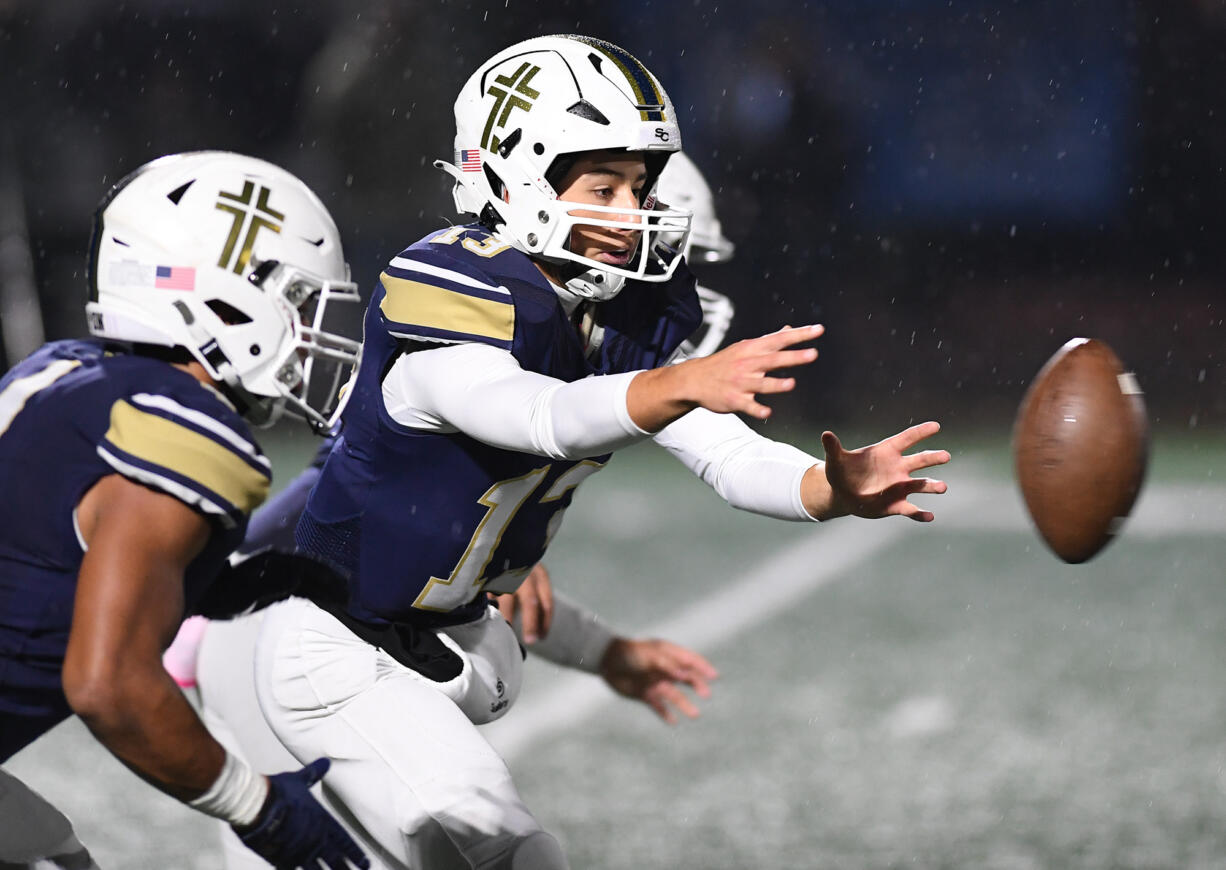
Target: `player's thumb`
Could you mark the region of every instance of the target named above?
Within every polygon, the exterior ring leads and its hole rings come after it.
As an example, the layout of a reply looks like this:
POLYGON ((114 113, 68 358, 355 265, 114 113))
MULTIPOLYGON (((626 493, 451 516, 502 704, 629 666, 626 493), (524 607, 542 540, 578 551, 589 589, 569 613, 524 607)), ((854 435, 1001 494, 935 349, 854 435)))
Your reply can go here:
POLYGON ((309 787, 320 781, 329 769, 330 765, 330 759, 324 757, 316 760, 302 769, 300 773, 306 785, 309 787))
POLYGON ((823 432, 821 437, 823 448, 827 457, 840 454, 844 451, 840 441, 837 436, 831 431, 828 430, 823 432))

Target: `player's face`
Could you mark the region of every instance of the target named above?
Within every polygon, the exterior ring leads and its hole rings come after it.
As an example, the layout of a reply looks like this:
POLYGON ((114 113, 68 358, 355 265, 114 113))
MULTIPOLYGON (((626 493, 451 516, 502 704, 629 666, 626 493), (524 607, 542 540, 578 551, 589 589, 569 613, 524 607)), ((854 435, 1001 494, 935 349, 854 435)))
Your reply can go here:
MULTIPOLYGON (((641 209, 641 195, 647 176, 645 163, 640 155, 623 152, 594 152, 579 158, 560 184, 559 197, 561 201, 628 209, 641 209)), ((570 250, 579 255, 616 266, 625 267, 633 258, 640 236, 639 230, 580 225, 576 225, 571 232, 570 250)), ((572 209, 569 213, 576 217, 610 218, 610 214, 572 209)))

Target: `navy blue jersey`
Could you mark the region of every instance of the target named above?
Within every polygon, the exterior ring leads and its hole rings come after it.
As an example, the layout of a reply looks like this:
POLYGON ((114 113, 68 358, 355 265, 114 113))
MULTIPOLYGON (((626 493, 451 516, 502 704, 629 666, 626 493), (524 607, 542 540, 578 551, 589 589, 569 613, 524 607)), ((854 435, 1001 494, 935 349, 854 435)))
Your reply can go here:
POLYGON ((523 368, 570 383, 594 374, 612 374, 662 366, 702 320, 693 278, 682 264, 670 282, 629 282, 617 297, 596 307, 604 341, 590 354, 550 284, 528 257, 475 226, 455 227, 431 235, 396 256, 381 277, 366 315, 363 357, 338 437, 297 529, 297 544, 307 554, 334 564, 349 580, 349 611, 362 620, 443 624, 471 619, 484 607, 483 590, 512 591, 542 555, 578 485, 608 461, 608 455, 563 461, 492 447, 460 433, 439 433, 407 428, 389 417, 381 397, 381 382, 399 355, 445 343, 480 342, 508 350, 523 368))
POLYGON ((75 522, 75 507, 84 493, 103 476, 115 473, 178 499, 216 522, 209 543, 187 569, 185 595, 189 608, 243 537, 248 515, 266 497, 271 469, 242 419, 221 394, 166 362, 107 349, 97 340, 74 340, 47 344, 0 379, 0 515, 0 715, 65 716, 69 713, 60 688, 60 673, 72 617, 77 577, 84 553, 75 522))

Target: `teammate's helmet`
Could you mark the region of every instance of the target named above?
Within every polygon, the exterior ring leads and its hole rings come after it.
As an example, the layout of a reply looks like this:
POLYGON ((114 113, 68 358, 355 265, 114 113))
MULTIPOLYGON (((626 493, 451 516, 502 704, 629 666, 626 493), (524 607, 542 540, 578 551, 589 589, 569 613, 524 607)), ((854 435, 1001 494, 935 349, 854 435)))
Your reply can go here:
POLYGON ((688 211, 654 208, 653 187, 669 156, 682 146, 672 103, 654 76, 629 53, 609 43, 584 36, 562 35, 533 38, 509 47, 481 65, 464 86, 456 103, 455 164, 435 163, 455 178, 454 195, 457 209, 499 226, 499 235, 525 253, 554 262, 571 261, 612 274, 647 280, 665 280, 676 266, 677 257, 656 247, 662 232, 684 237, 690 224, 688 211), (648 175, 638 210, 582 205, 582 211, 608 214, 607 218, 573 217, 555 189, 579 153, 604 150, 642 152, 648 175), (569 251, 570 230, 577 224, 640 230, 637 257, 624 267, 617 267, 569 251))
MULTIPOLYGON (((657 198, 668 206, 689 209, 693 214, 691 231, 682 251, 689 262, 722 262, 731 258, 735 249, 734 244, 723 235, 721 225, 715 210, 713 193, 701 172, 685 153, 677 153, 672 157, 659 179, 657 187, 657 198)), ((665 240, 677 245, 675 238, 665 240)))
POLYGON ((303 182, 285 170, 256 158, 226 152, 205 151, 168 156, 144 165, 118 183, 102 202, 95 216, 89 279, 88 326, 93 335, 127 342, 183 348, 204 366, 210 377, 227 386, 245 406, 247 417, 259 425, 271 422, 284 407, 304 417, 317 429, 327 428, 340 383, 358 361, 360 343, 322 329, 327 302, 360 300, 344 262, 337 228, 325 207, 303 182))

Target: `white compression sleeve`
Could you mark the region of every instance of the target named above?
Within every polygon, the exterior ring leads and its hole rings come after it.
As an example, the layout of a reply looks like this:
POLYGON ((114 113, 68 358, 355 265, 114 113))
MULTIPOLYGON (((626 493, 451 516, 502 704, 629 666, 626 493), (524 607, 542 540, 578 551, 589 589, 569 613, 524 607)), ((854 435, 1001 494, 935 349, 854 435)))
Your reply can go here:
MULTIPOLYGON (((554 608, 549 632, 534 644, 526 645, 530 651, 556 664, 593 673, 598 671, 602 658, 615 635, 595 614, 582 605, 555 590, 553 594, 554 608)), ((521 614, 517 611, 512 625, 522 644, 521 614)))
POLYGON ((792 446, 766 438, 755 432, 734 414, 718 414, 699 408, 688 413, 659 432, 654 439, 709 485, 733 507, 775 518, 796 521, 817 521, 805 509, 801 495, 801 480, 810 467, 822 464, 820 460, 792 446))
POLYGON ((411 428, 443 432, 459 431, 492 446, 561 459, 577 459, 612 451, 650 437, 631 420, 626 404, 626 391, 638 372, 590 377, 570 383, 522 369, 511 353, 488 345, 468 343, 421 350, 399 357, 383 382, 383 400, 392 419, 411 428))

